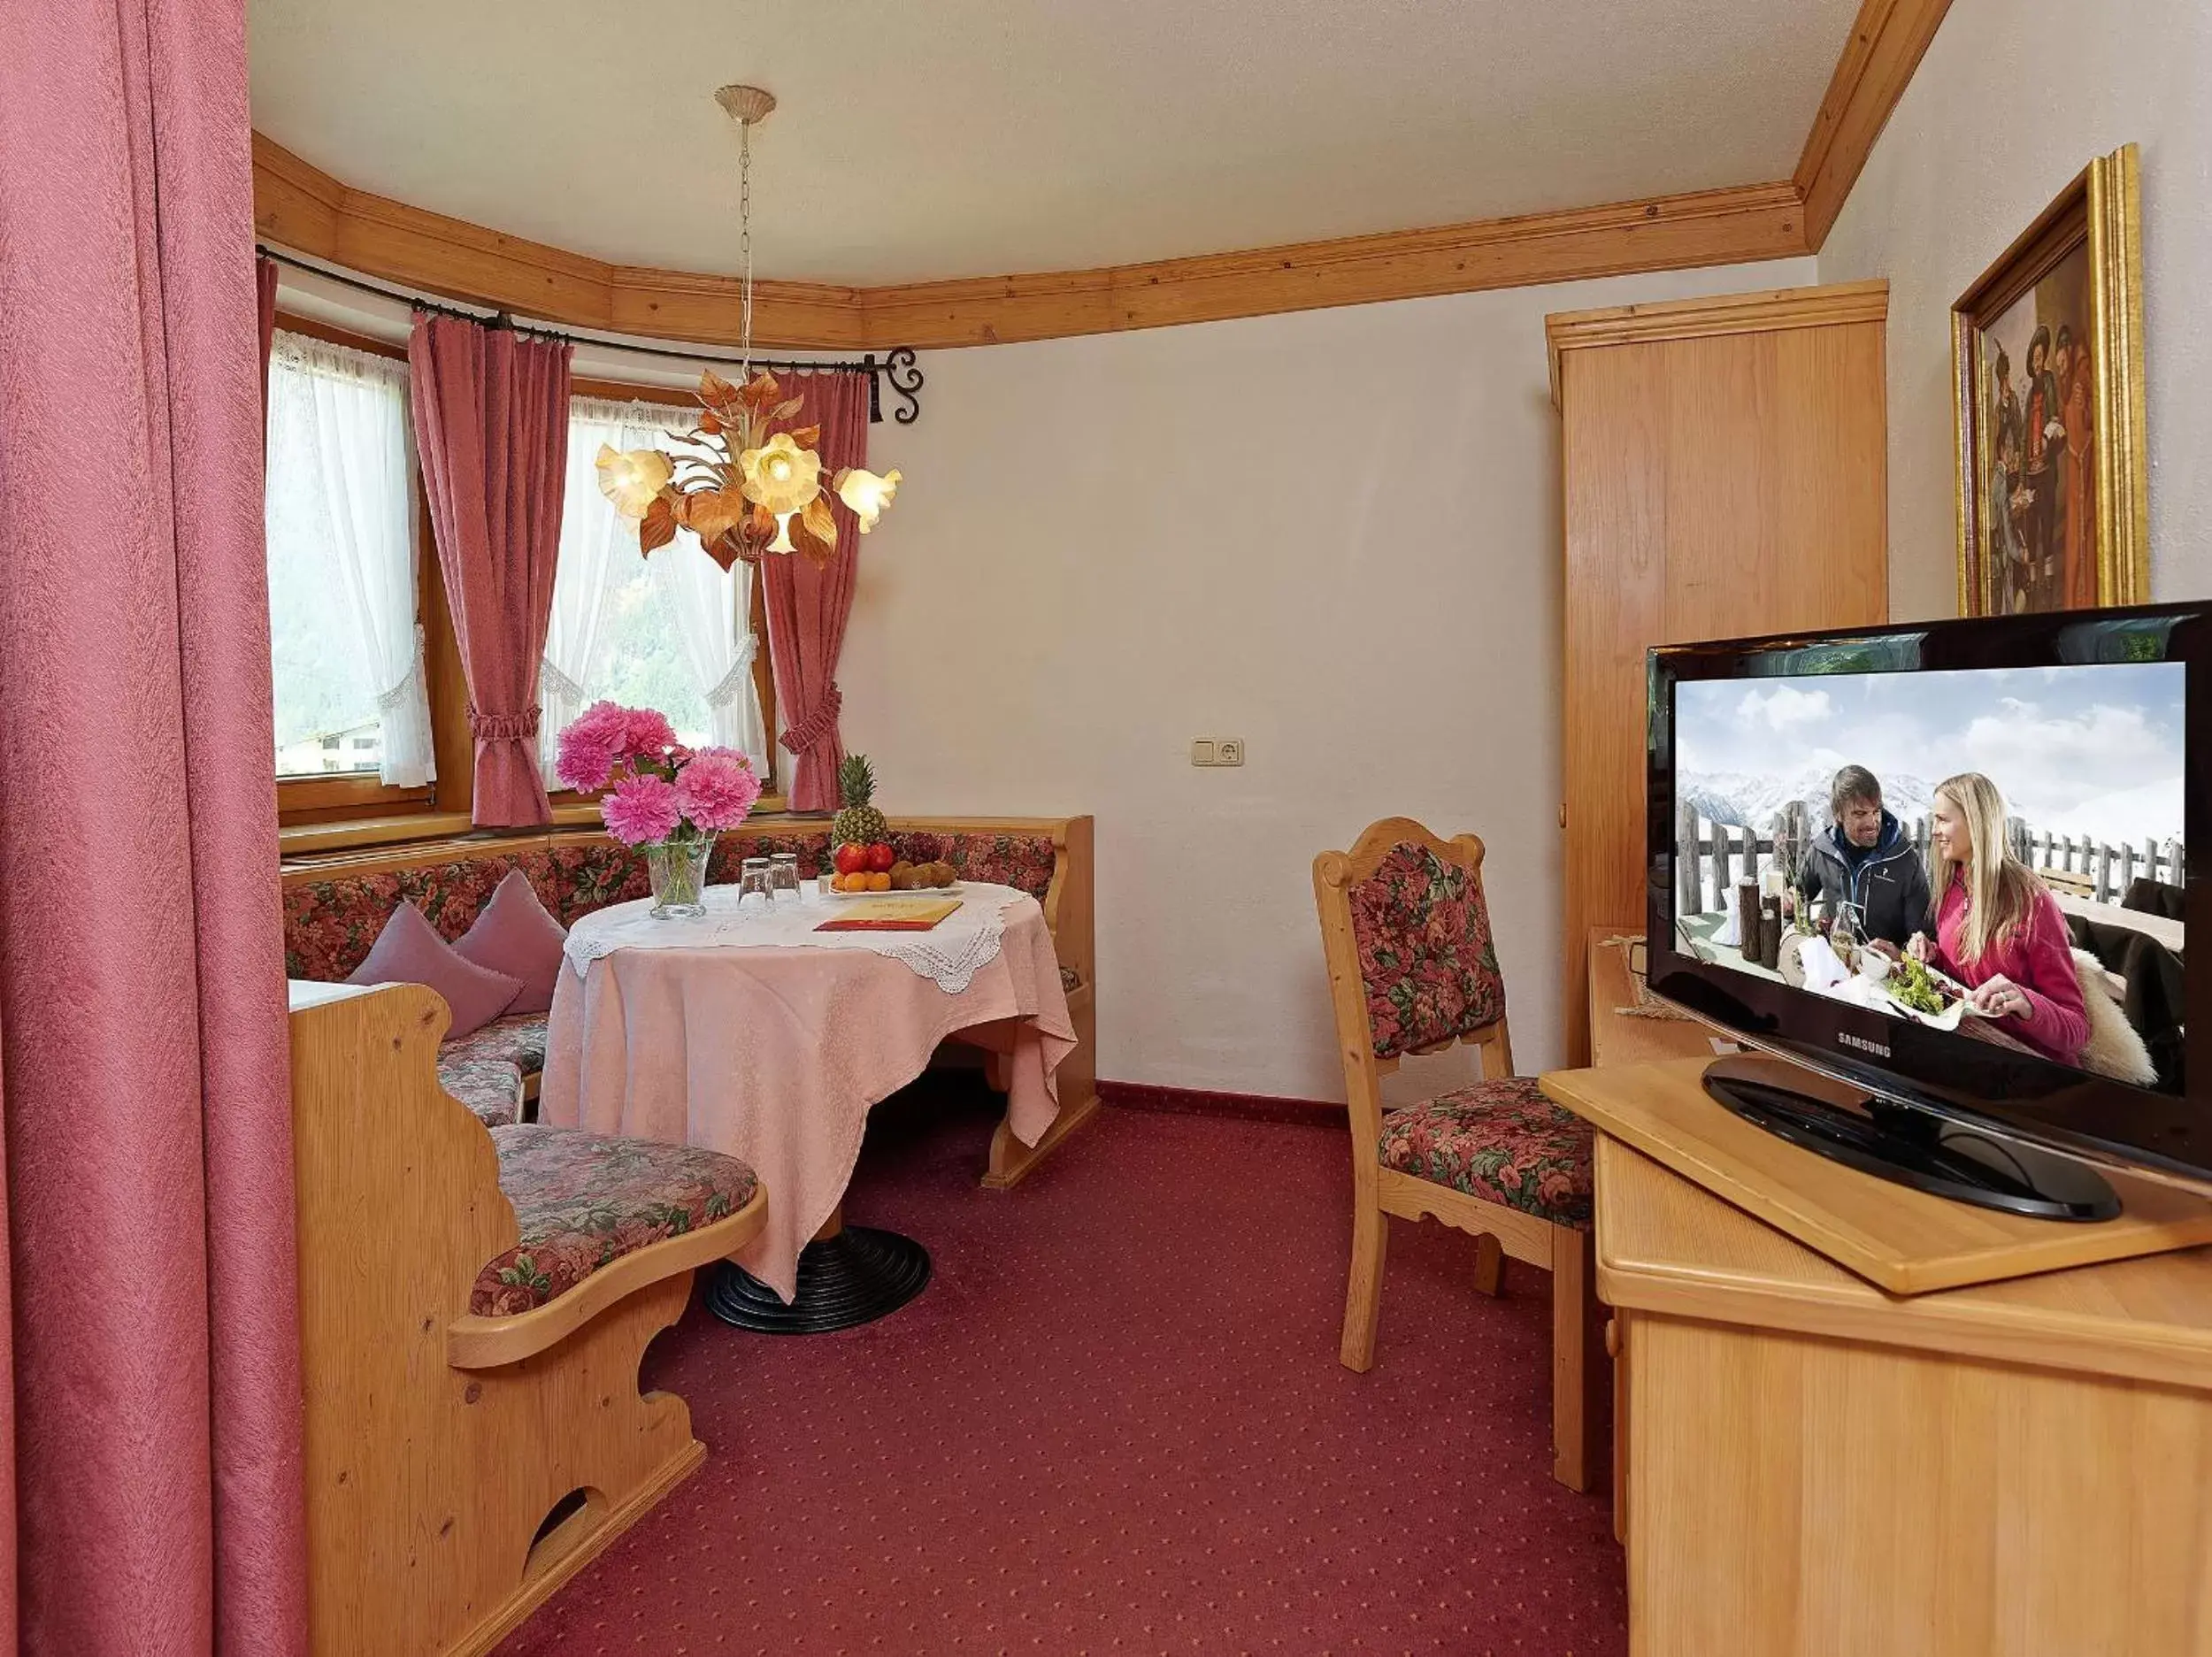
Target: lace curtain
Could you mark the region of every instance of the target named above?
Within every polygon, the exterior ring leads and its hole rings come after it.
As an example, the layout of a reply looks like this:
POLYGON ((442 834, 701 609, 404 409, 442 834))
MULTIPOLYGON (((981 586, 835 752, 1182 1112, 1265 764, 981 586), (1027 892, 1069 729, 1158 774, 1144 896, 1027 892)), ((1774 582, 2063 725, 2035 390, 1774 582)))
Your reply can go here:
POLYGON ((745 751, 764 777, 769 775, 767 741, 750 669, 757 649, 750 613, 750 578, 743 565, 726 574, 708 557, 688 530, 641 564, 635 525, 621 518, 599 490, 595 458, 603 442, 618 449, 671 446, 670 432, 687 424, 684 410, 665 405, 573 398, 571 410, 562 533, 541 682, 541 760, 549 787, 559 730, 594 699, 637 696, 641 664, 626 659, 615 610, 644 596, 676 645, 689 706, 664 708, 683 734, 745 751))
POLYGON ((272 540, 305 537, 310 544, 272 548, 273 554, 319 565, 357 648, 351 664, 363 689, 373 700, 380 733, 380 779, 387 785, 417 786, 431 779, 434 771, 416 586, 415 487, 405 363, 280 331, 273 338, 268 377, 265 525, 272 540))

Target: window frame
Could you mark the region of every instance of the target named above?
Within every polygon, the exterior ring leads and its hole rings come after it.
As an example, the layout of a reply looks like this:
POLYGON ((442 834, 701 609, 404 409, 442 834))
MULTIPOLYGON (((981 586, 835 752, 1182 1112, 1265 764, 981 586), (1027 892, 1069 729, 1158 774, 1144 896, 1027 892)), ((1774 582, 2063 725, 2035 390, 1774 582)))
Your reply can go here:
MULTIPOLYGON (((417 615, 425 634, 425 671, 436 777, 417 787, 386 785, 373 772, 329 773, 276 779, 280 829, 326 827, 384 818, 405 830, 407 819, 472 814, 473 736, 468 725, 466 682, 421 473, 418 467, 413 507, 417 516, 417 615)), ((757 646, 752 667, 756 691, 770 746, 770 769, 756 813, 781 810, 777 712, 761 569, 757 564, 750 570, 749 618, 757 646)), ((687 390, 595 378, 572 378, 571 395, 670 406, 695 415, 698 402, 687 390)), ((405 363, 406 347, 287 311, 276 312, 275 328, 405 363)), ((600 796, 557 788, 549 798, 557 811, 592 806, 600 796)))
MULTIPOLYGON (((763 794, 755 808, 756 813, 782 809, 785 802, 780 786, 780 759, 777 752, 779 732, 772 666, 771 660, 761 565, 749 566, 750 594, 748 614, 757 645, 752 668, 755 688, 768 741, 770 774, 763 778, 763 794)), ((685 389, 594 378, 572 377, 571 396, 615 402, 637 402, 684 410, 687 424, 694 424, 700 407, 697 398, 685 389)), ((600 794, 555 788, 549 795, 555 807, 588 805, 600 799, 600 794)))
MULTIPOLYGON (((436 777, 428 783, 411 786, 383 784, 373 771, 276 778, 280 828, 470 809, 472 741, 454 751, 449 725, 457 713, 459 731, 466 733, 465 683, 459 674, 457 643, 453 637, 419 470, 412 507, 417 515, 417 618, 426 634, 425 679, 430 707, 436 777)), ((275 329, 404 363, 409 354, 403 346, 336 326, 296 312, 278 311, 275 329)))

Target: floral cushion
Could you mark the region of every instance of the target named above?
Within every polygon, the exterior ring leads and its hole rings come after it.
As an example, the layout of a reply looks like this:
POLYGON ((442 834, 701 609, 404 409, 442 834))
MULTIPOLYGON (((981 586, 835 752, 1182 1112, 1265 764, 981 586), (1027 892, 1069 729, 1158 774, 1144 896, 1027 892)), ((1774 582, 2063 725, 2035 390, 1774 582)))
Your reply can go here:
POLYGON ((464 1037, 442 1042, 439 1051, 440 1063, 489 1060, 511 1063, 526 1075, 543 1070, 549 1014, 540 1012, 503 1016, 464 1037))
POLYGON ((710 884, 734 884, 739 880, 742 859, 756 856, 768 856, 783 851, 797 854, 797 868, 802 880, 832 872, 830 838, 826 829, 814 832, 777 833, 741 832, 718 837, 710 866, 710 884))
POLYGON ((510 870, 521 869, 544 907, 565 927, 593 909, 648 894, 649 886, 642 858, 625 847, 607 842, 515 852, 494 852, 407 870, 334 874, 331 878, 289 886, 282 895, 288 978, 341 981, 364 961, 388 917, 403 901, 415 904, 449 943, 465 936, 510 870))
POLYGON ((524 1101, 524 1075, 516 1063, 498 1057, 449 1057, 442 1051, 437 1070, 442 1087, 490 1128, 518 1122, 524 1101))
POLYGON ((498 1127, 491 1134, 499 1157, 501 1189, 514 1208, 519 1228, 518 1243, 482 1268, 471 1292, 470 1310, 478 1316, 510 1316, 546 1304, 620 1256, 728 1216, 751 1200, 758 1185, 755 1174, 743 1162, 711 1151, 641 1139, 607 1137, 534 1124, 498 1127))
POLYGON ((1504 990, 1479 880, 1416 842, 1400 842, 1371 874, 1349 890, 1348 896, 1375 1055, 1384 1059, 1451 1039, 1494 1023, 1504 1014, 1504 990))
POLYGON ((1056 864, 1057 854, 1050 835, 1042 834, 974 832, 932 837, 941 841, 940 858, 951 863, 959 878, 1006 885, 1025 892, 1042 903, 1048 892, 1056 864))
POLYGON ((650 895, 650 883, 642 854, 609 840, 595 842, 557 845, 549 852, 531 854, 524 864, 541 901, 564 928, 572 927, 583 916, 610 905, 650 895))
POLYGON ((1591 1223, 1593 1132, 1589 1124, 1545 1097, 1534 1078, 1509 1078, 1479 1083, 1386 1114, 1378 1148, 1381 1165, 1564 1226, 1587 1230, 1591 1223))

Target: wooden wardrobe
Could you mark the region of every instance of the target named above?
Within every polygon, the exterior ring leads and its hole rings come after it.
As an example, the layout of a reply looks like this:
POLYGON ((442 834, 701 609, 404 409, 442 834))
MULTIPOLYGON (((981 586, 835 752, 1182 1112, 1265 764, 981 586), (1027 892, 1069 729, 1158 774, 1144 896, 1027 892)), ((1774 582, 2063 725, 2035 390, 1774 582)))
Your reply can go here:
POLYGON ((1885 283, 1877 281, 1553 315, 1547 319, 1554 399, 1561 413, 1564 548, 1563 766, 1565 999, 1571 1061, 1587 1062, 1586 951, 1594 927, 1642 931, 1645 909, 1646 650, 1652 645, 1882 622, 1887 617, 1885 283))

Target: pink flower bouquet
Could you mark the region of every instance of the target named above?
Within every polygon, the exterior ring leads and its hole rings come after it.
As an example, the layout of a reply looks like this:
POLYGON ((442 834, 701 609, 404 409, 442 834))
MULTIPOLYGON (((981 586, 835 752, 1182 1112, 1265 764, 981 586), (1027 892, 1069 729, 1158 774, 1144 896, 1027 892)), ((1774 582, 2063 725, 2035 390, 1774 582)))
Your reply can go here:
POLYGON ((602 819, 612 838, 645 852, 653 883, 656 915, 701 914, 706 865, 715 836, 745 823, 763 787, 745 753, 727 748, 687 748, 680 743, 668 719, 657 710, 626 709, 603 700, 594 703, 558 734, 556 771, 558 779, 580 792, 605 791, 601 802, 602 819))

